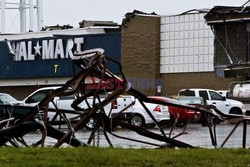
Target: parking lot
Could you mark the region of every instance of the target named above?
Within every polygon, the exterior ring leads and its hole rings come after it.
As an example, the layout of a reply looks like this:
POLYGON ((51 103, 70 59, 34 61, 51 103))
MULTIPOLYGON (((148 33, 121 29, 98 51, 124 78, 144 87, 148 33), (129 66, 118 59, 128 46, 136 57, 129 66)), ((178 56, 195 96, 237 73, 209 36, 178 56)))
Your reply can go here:
MULTIPOLYGON (((176 139, 192 145, 198 147, 210 148, 214 148, 211 143, 211 140, 208 127, 203 127, 199 124, 189 124, 184 134, 176 138, 176 139)), ((150 145, 136 142, 118 138, 108 133, 108 135, 114 147, 129 148, 155 148, 155 146, 150 145)), ((127 137, 133 139, 145 141, 150 143, 159 144, 164 144, 164 143, 144 137, 139 135, 135 132, 126 129, 116 128, 113 133, 120 136, 127 137)), ((224 146, 224 148, 238 148, 242 147, 242 125, 240 125, 232 135, 224 146)), ((231 124, 222 124, 217 126, 217 147, 220 147, 221 145, 235 125, 231 124)), ((100 130, 96 135, 91 145, 101 147, 108 147, 109 145, 104 136, 102 131, 100 130)), ((78 131, 77 131, 75 135, 77 139, 83 142, 87 143, 88 138, 91 132, 90 130, 83 129, 78 131)), ((32 132, 25 136, 25 140, 30 144, 35 141, 37 141, 41 138, 41 134, 37 132, 32 132)), ((47 146, 53 146, 57 141, 48 137, 47 136, 45 144, 47 146)), ((172 134, 172 137, 182 132, 183 128, 175 128, 172 134)), ((249 148, 250 146, 249 133, 250 135, 250 130, 249 127, 247 133, 247 138, 246 147, 249 148)), ((155 128, 149 129, 149 130, 156 133, 160 133, 159 129, 155 128)), ((165 128, 164 131, 168 137, 171 128, 165 128)), ((69 146, 65 144, 62 146, 66 147, 69 146)))

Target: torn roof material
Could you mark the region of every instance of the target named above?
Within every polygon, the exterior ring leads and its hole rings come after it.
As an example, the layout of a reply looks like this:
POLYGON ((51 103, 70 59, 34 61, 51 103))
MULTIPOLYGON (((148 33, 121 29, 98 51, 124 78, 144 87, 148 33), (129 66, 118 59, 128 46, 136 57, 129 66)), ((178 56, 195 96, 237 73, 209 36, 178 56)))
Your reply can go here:
POLYGON ((129 12, 125 14, 125 17, 122 21, 122 25, 124 25, 129 22, 131 22, 129 21, 137 15, 144 16, 154 16, 158 17, 160 16, 155 13, 156 12, 149 13, 141 12, 143 11, 134 10, 133 12, 129 12))
POLYGON ((245 6, 247 7, 242 6, 238 7, 226 6, 216 6, 212 8, 204 17, 206 20, 207 24, 217 24, 231 22, 250 22, 250 6, 245 6))
POLYGON ((28 39, 32 38, 36 38, 51 37, 58 35, 74 35, 93 34, 104 34, 109 30, 120 30, 120 27, 118 26, 108 26, 96 27, 92 26, 94 27, 79 28, 67 29, 48 31, 30 32, 21 33, 13 34, 12 33, 6 34, 0 34, 0 41, 4 41, 5 39, 12 40, 28 39))

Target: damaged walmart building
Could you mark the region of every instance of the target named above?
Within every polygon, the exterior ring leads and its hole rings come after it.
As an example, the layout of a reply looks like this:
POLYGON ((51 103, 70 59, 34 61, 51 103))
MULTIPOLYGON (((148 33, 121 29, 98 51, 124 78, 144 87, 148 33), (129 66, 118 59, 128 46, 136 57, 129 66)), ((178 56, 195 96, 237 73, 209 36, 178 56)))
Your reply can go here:
MULTIPOLYGON (((130 16, 128 20, 122 27, 122 56, 121 58, 124 71, 127 76, 132 76, 136 78, 156 79, 161 78, 161 85, 155 86, 159 89, 142 89, 142 92, 149 94, 156 94, 166 96, 176 95, 180 89, 187 88, 200 88, 223 89, 227 89, 229 84, 233 81, 240 80, 245 80, 247 76, 229 78, 224 75, 224 69, 228 69, 234 62, 229 61, 231 56, 238 57, 240 63, 247 64, 245 57, 249 54, 245 52, 243 54, 241 50, 248 46, 246 29, 242 28, 246 22, 242 24, 237 21, 235 22, 225 23, 228 27, 233 26, 235 29, 230 29, 231 33, 226 36, 218 31, 217 27, 225 26, 223 20, 221 24, 212 23, 208 20, 213 17, 217 18, 213 13, 217 8, 222 10, 226 14, 231 7, 214 7, 213 9, 193 10, 177 15, 164 16, 136 14, 130 16), (218 61, 224 58, 224 62, 218 61), (246 35, 243 38, 242 33, 246 35), (231 52, 235 53, 233 56, 231 52)), ((239 7, 238 10, 231 14, 232 16, 240 12, 244 15, 248 15, 248 10, 241 11, 244 7, 239 7)))
MULTIPOLYGON (((81 51, 94 48, 101 48, 105 49, 105 55, 109 56, 122 64, 124 74, 136 89, 147 95, 158 95, 167 96, 176 95, 180 89, 187 88, 199 88, 226 89, 230 82, 237 80, 243 80, 248 79, 248 69, 247 64, 249 60, 249 24, 250 20, 248 7, 214 7, 213 9, 193 10, 177 15, 172 15, 160 16, 154 13, 145 13, 138 11, 126 14, 121 26, 113 25, 105 25, 101 22, 94 26, 76 29, 71 29, 37 32, 32 32, 20 34, 0 35, 0 46, 1 50, 0 55, 1 59, 0 64, 0 92, 6 92, 11 94, 16 98, 21 99, 31 92, 39 87, 64 84, 68 79, 74 75, 74 69, 70 58, 75 51, 81 51)), ((109 67, 115 73, 119 75, 119 71, 111 63, 109 67)))

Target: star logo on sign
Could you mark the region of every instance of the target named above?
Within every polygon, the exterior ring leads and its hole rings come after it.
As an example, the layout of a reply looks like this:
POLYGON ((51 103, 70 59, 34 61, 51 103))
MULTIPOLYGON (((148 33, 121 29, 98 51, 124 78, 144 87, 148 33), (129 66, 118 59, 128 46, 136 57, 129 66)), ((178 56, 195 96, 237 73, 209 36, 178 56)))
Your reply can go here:
POLYGON ((39 44, 39 43, 38 41, 35 47, 34 45, 35 52, 35 56, 38 55, 42 56, 41 55, 41 53, 40 49, 42 48, 39 44))

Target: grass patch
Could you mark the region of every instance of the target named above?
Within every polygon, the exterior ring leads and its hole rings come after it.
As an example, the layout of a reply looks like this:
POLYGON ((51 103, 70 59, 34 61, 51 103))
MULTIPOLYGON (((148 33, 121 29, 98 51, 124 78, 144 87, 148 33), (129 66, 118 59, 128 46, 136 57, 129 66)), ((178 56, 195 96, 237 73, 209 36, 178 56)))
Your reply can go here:
POLYGON ((250 165, 250 150, 244 149, 142 149, 102 148, 87 147, 71 148, 62 148, 58 149, 52 148, 14 148, 2 147, 0 150, 0 166, 49 166, 89 166, 87 167, 96 166, 105 166, 109 167, 126 166, 139 166, 143 167, 166 166, 193 166, 212 166, 239 166, 241 167, 250 165))

